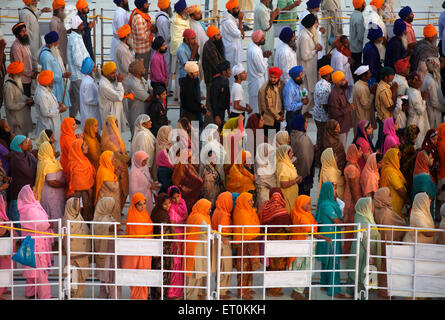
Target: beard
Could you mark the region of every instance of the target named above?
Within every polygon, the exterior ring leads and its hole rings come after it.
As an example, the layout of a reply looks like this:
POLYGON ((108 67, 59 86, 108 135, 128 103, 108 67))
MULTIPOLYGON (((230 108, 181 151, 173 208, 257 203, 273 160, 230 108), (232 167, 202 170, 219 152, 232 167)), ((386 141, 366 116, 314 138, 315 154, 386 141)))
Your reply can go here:
POLYGON ((21 78, 21 76, 16 75, 12 75, 12 77, 11 77, 14 82, 16 82, 18 88, 22 91, 23 91, 23 84, 21 78))
POLYGON ((406 21, 408 23, 412 23, 414 18, 412 17, 408 17, 406 21))
POLYGON ((34 12, 37 12, 38 10, 38 8, 37 7, 33 5, 29 5, 28 7, 34 12))
POLYGON ((302 79, 296 80, 294 78, 295 83, 299 85, 303 84, 303 80, 302 79))
POLYGON ((340 86, 342 89, 346 90, 348 88, 349 84, 346 82, 345 84, 340 86))
POLYGON ((128 2, 126 3, 121 7, 126 11, 129 12, 130 11, 128 2))
POLYGON ((405 50, 408 48, 408 42, 407 35, 405 34, 401 36, 401 38, 402 44, 405 50))
POLYGON ((51 49, 50 50, 56 59, 58 60, 60 56, 60 51, 58 47, 54 46, 53 46, 49 48, 51 49))
POLYGON ((192 19, 196 21, 198 21, 202 20, 203 16, 202 18, 202 14, 200 18, 197 18, 193 17, 192 19))
POLYGON ((232 12, 234 11, 230 12, 234 18, 238 19, 239 15, 239 12, 241 11, 236 12, 232 12))
POLYGON ((213 44, 214 43, 216 48, 221 55, 224 55, 224 45, 222 39, 222 38, 219 40, 213 40, 213 44))
POLYGON ((183 12, 179 15, 183 18, 181 19, 187 20, 189 18, 189 14, 185 12, 183 12))
POLYGON ((166 53, 167 49, 159 49, 159 52, 162 54, 166 53))
POLYGON ((172 18, 173 16, 173 11, 171 7, 172 6, 169 6, 166 12, 168 14, 169 18, 172 18))
POLYGON ((296 52, 297 50, 296 40, 291 40, 288 44, 288 45, 292 50, 296 52))
POLYGON ((18 37, 17 38, 22 45, 29 45, 30 43, 29 35, 26 34, 26 35, 22 37, 23 36, 18 35, 18 37))
POLYGON ((141 8, 140 10, 145 13, 148 13, 148 8, 141 8))
POLYGON ((312 26, 309 30, 311 33, 313 37, 313 41, 315 45, 318 43, 318 31, 316 27, 314 26, 316 25, 312 26))

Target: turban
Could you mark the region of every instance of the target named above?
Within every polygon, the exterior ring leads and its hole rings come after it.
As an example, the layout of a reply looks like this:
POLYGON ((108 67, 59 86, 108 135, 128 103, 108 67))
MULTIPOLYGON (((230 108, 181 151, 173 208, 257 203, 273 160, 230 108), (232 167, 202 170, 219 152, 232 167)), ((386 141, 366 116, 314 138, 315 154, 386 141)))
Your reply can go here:
POLYGON ((372 0, 370 3, 370 5, 372 5, 376 7, 378 9, 382 6, 384 1, 382 0, 372 0))
POLYGON ((385 76, 394 75, 395 73, 393 69, 393 68, 386 66, 387 67, 383 67, 380 72, 380 77, 382 80, 385 76))
POLYGON ((24 27, 25 29, 26 27, 26 25, 22 22, 16 24, 12 27, 12 31, 15 36, 19 36, 18 35, 24 27))
POLYGON ((437 34, 437 30, 436 29, 432 24, 429 24, 424 27, 423 32, 424 37, 429 38, 435 36, 437 34))
POLYGON ((24 64, 20 61, 15 61, 11 63, 10 63, 7 68, 7 73, 12 74, 17 74, 23 71, 24 67, 24 64))
POLYGON ((63 0, 54 0, 52 4, 53 10, 56 10, 65 6, 65 1, 63 0))
POLYGON ((401 19, 405 19, 406 18, 411 14, 412 10, 409 6, 406 6, 402 8, 399 12, 399 14, 398 14, 401 19))
POLYGON ((198 62, 196 61, 188 61, 185 63, 184 70, 188 73, 194 73, 199 71, 198 62))
POLYGON ((56 31, 52 31, 48 33, 44 36, 44 39, 46 44, 50 44, 54 43, 59 40, 59 36, 57 32, 56 31))
POLYGON ((159 50, 165 41, 163 37, 161 36, 157 36, 154 40, 152 44, 152 49, 155 50, 159 50))
POLYGON ((94 67, 94 62, 92 58, 88 56, 83 60, 81 68, 81 73, 87 75, 91 73, 94 67))
POLYGON ((374 26, 370 26, 367 37, 369 40, 374 41, 382 37, 383 36, 383 32, 381 28, 377 25, 372 25, 374 26))
POLYGON ((123 38, 124 38, 131 33, 131 27, 127 24, 125 24, 117 30, 117 34, 120 39, 123 38))
POLYGON ((210 25, 207 29, 206 33, 209 38, 213 38, 215 35, 220 33, 220 31, 216 26, 212 25, 210 25))
POLYGON ((279 39, 285 43, 289 43, 291 40, 294 34, 294 33, 290 27, 286 27, 282 29, 279 35, 279 39))
POLYGON ((200 9, 199 5, 192 5, 188 7, 189 11, 188 9, 189 14, 192 14, 196 12, 200 11, 200 9))
POLYGON ((160 85, 155 85, 153 88, 153 92, 155 96, 160 96, 165 90, 166 92, 166 88, 164 86, 160 85))
POLYGON ((369 66, 367 65, 363 65, 356 69, 357 70, 353 73, 358 76, 359 76, 365 73, 369 70, 369 66))
POLYGON ((257 42, 259 42, 264 34, 262 31, 263 30, 257 29, 259 30, 254 31, 251 36, 252 37, 252 41, 256 43, 257 42))
POLYGON ((136 8, 141 9, 144 5, 144 4, 148 2, 147 0, 135 0, 134 3, 136 7, 136 8))
POLYGON ((185 29, 183 33, 183 35, 182 33, 184 39, 191 39, 196 37, 196 33, 191 29, 185 29))
POLYGON ((123 0, 113 0, 114 4, 115 3, 118 7, 122 1, 123 0))
POLYGON ((174 7, 174 11, 178 13, 179 14, 181 13, 186 9, 187 5, 185 1, 186 0, 179 0, 179 1, 175 3, 174 7))
POLYGON ((292 67, 289 71, 289 76, 293 79, 297 78, 303 71, 303 67, 301 66, 296 66, 292 67))
POLYGON ((236 76, 245 71, 245 70, 240 62, 239 64, 238 64, 233 67, 232 68, 232 72, 233 76, 236 76))
POLYGON ((353 7, 356 9, 358 9, 362 7, 362 6, 365 2, 365 0, 353 0, 353 7))
POLYGON ((87 4, 86 0, 78 0, 76 4, 76 7, 78 11, 80 11, 88 6, 88 2, 87 4))
POLYGON ((25 5, 29 5, 31 2, 31 0, 23 0, 23 1, 25 5))
POLYGON ((408 57, 401 59, 397 60, 394 64, 395 71, 398 73, 399 73, 406 69, 410 67, 410 57, 408 57))
POLYGON ((343 79, 345 78, 345 76, 343 72, 341 71, 335 71, 332 75, 332 79, 333 83, 337 83, 343 79))
POLYGON ((306 5, 308 9, 315 9, 320 7, 321 0, 310 0, 306 2, 306 5))
POLYGON ((78 28, 83 22, 81 18, 80 18, 77 14, 73 16, 71 20, 71 29, 75 30, 78 29, 78 28))
POLYGON ((393 31, 395 35, 401 35, 406 29, 406 24, 402 19, 398 19, 394 22, 393 31))
POLYGON ((282 73, 282 70, 278 67, 270 67, 269 70, 269 76, 273 75, 274 76, 278 78, 281 77, 282 73))
POLYGON ((39 73, 37 79, 40 85, 45 86, 49 85, 52 82, 53 78, 53 73, 51 70, 47 69, 39 73))
POLYGON ((334 71, 332 67, 330 65, 326 65, 322 67, 319 70, 319 74, 320 76, 324 76, 329 74, 333 72, 334 71))
POLYGON ((234 8, 239 6, 239 4, 238 0, 229 0, 226 4, 226 6, 225 4, 227 10, 232 10, 234 8))
POLYGON ((168 0, 158 0, 158 8, 162 10, 167 9, 169 7, 170 3, 170 1, 168 0))
POLYGON ((224 60, 218 64, 217 67, 218 72, 220 72, 220 73, 231 68, 230 63, 229 61, 225 60, 224 60))
POLYGON ((104 64, 102 70, 104 75, 106 76, 113 72, 113 71, 117 69, 117 68, 116 64, 112 61, 108 61, 108 62, 104 64))
POLYGON ((316 18, 315 15, 311 14, 307 14, 302 20, 301 23, 304 27, 308 29, 312 27, 315 23, 316 22, 316 18))

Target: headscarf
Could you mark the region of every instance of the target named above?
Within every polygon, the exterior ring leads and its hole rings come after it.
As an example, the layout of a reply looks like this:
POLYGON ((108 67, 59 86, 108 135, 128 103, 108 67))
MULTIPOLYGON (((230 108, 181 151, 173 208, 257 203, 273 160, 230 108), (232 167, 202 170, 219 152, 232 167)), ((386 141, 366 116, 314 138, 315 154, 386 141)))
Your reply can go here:
POLYGON ((342 189, 344 186, 344 179, 342 176, 342 172, 338 169, 334 154, 332 148, 327 148, 322 152, 320 160, 321 162, 321 167, 319 175, 320 176, 319 183, 319 193, 322 184, 329 181, 337 184, 339 198, 343 198, 343 193, 342 189))
POLYGON ((63 121, 61 127, 60 144, 61 150, 60 163, 62 166, 65 177, 68 177, 69 173, 68 160, 69 151, 73 142, 77 138, 73 129, 73 124, 75 123, 75 119, 71 117, 66 117, 63 121))
POLYGON ((296 171, 296 170, 289 156, 289 150, 292 148, 288 145, 286 144, 284 145, 280 145, 277 149, 276 154, 277 168, 277 172, 279 164, 281 164, 290 168, 296 171))
POLYGON ((126 154, 126 149, 125 144, 122 139, 120 132, 116 124, 117 118, 112 115, 108 115, 105 121, 105 125, 102 132, 101 142, 101 146, 102 150, 110 150, 114 152, 121 152, 126 154))
MULTIPOLYGON (((168 188, 167 192, 169 197, 172 198, 172 190, 176 189, 181 197, 180 203, 178 204, 172 201, 170 207, 169 211, 170 221, 173 223, 179 224, 184 223, 186 218, 187 218, 188 212, 186 203, 182 196, 180 188, 174 185, 173 185, 168 188)), ((182 233, 184 229, 181 227, 177 227, 175 232, 179 232, 178 229, 182 230, 182 233)), ((178 236, 183 239, 185 237, 183 236, 178 236)))
POLYGON ((376 149, 372 141, 372 138, 366 134, 366 126, 367 128, 370 124, 371 123, 367 120, 361 120, 358 124, 355 139, 354 137, 353 143, 357 143, 361 145, 361 143, 357 141, 361 140, 358 138, 361 138, 367 142, 371 148, 373 152, 376 152, 376 149))
POLYGON ((96 170, 82 151, 83 139, 76 139, 72 144, 69 153, 68 157, 69 169, 69 189, 70 193, 74 193, 75 191, 88 190, 93 189, 95 182, 96 170))
POLYGON ((268 137, 264 135, 264 131, 259 126, 259 122, 262 116, 258 113, 254 113, 249 116, 249 117, 246 124, 246 129, 250 129, 253 131, 254 143, 254 153, 256 150, 256 148, 258 144, 263 143, 268 143, 268 137))
POLYGON ((419 133, 419 128, 415 125, 409 125, 405 130, 404 136, 402 138, 400 149, 402 155, 401 160, 401 169, 404 174, 409 174, 410 177, 412 177, 412 172, 414 165, 416 153, 416 149, 415 145, 417 136, 419 133))
MULTIPOLYGON (((118 205, 112 197, 102 197, 97 203, 95 207, 94 216, 93 221, 98 222, 116 222, 112 214, 114 206, 118 205)), ((95 235, 108 235, 112 233, 109 230, 111 224, 94 224, 91 232, 95 235)), ((96 239, 98 240, 94 240, 94 252, 107 252, 108 248, 109 240, 103 240, 100 238, 96 239)))
POLYGON ((255 190, 254 179, 254 175, 247 170, 244 166, 247 162, 247 159, 251 157, 251 153, 244 150, 240 150, 242 151, 238 155, 238 159, 237 163, 231 165, 226 176, 226 190, 232 192, 240 192, 238 193, 246 192, 251 190, 255 190))
MULTIPOLYGON (((25 229, 36 230, 46 232, 50 231, 50 225, 48 221, 48 215, 41 205, 39 201, 35 199, 34 194, 29 184, 23 186, 18 194, 17 201, 17 207, 20 214, 21 227, 25 229), (26 221, 39 221, 39 220, 43 222, 36 223, 34 222, 26 223, 26 221)), ((40 246, 44 246, 42 251, 51 251, 50 244, 53 239, 45 238, 40 239, 40 246)), ((39 256, 40 263, 39 267, 46 267, 44 264, 45 258, 47 258, 48 266, 51 266, 49 255, 43 254, 39 256)), ((22 232, 22 236, 30 235, 35 236, 35 234, 30 232, 22 232)))
MULTIPOLYGON (((294 225, 313 224, 317 224, 316 220, 310 211, 306 211, 302 208, 311 201, 310 197, 306 195, 301 195, 296 198, 293 207, 291 211, 291 224, 294 225)), ((315 232, 317 232, 318 227, 311 228, 313 227, 306 228, 300 227, 292 228, 292 233, 315 232)), ((291 238, 293 240, 303 240, 307 239, 305 235, 292 235, 291 238)))
POLYGON ((383 151, 385 155, 386 151, 395 146, 400 146, 400 142, 398 137, 395 131, 394 124, 394 119, 391 117, 384 120, 383 131, 385 135, 385 137, 383 151))
POLYGON ((290 139, 289 132, 285 130, 280 130, 282 131, 278 131, 276 135, 276 146, 277 148, 282 145, 288 145, 290 139))
MULTIPOLYGON (((187 220, 186 225, 200 225, 204 223, 211 226, 211 220, 209 214, 212 204, 210 200, 204 199, 199 199, 193 206, 190 214, 187 220)), ((189 242, 186 242, 185 255, 187 256, 184 260, 185 270, 190 272, 186 275, 191 276, 190 271, 194 271, 194 257, 196 250, 197 242, 199 235, 190 233, 200 232, 200 227, 186 227, 186 240, 189 242)))
POLYGON ((392 174, 397 175, 404 184, 407 182, 400 170, 400 163, 398 155, 400 149, 394 148, 390 148, 385 154, 382 160, 381 178, 380 183, 381 187, 385 187, 390 185, 389 178, 392 174))
POLYGON ((335 197, 334 190, 332 182, 327 182, 323 183, 320 189, 315 217, 315 219, 319 224, 321 221, 322 211, 329 209, 334 210, 338 218, 341 219, 343 215, 338 203, 336 202, 335 197))
POLYGON ((437 180, 438 173, 440 169, 440 158, 438 150, 437 145, 433 144, 431 139, 435 136, 438 135, 438 131, 435 130, 437 129, 431 129, 426 132, 424 140, 420 149, 420 150, 424 150, 432 154, 434 161, 433 165, 430 168, 430 172, 433 177, 434 177, 433 181, 436 182, 437 180))
POLYGON ((164 125, 163 127, 162 125, 158 131, 156 139, 156 151, 158 152, 166 148, 170 148, 173 144, 171 140, 169 140, 169 136, 170 132, 174 129, 170 126, 164 125))
POLYGON ((376 192, 379 186, 379 181, 380 177, 377 165, 376 158, 376 153, 372 153, 370 156, 369 154, 366 164, 361 173, 360 182, 363 194, 367 194, 371 192, 376 192))
POLYGON ((336 159, 337 165, 340 170, 344 169, 346 162, 346 158, 345 149, 339 138, 339 133, 335 132, 335 129, 338 123, 335 119, 329 119, 326 123, 323 140, 322 147, 323 145, 322 151, 327 148, 332 148, 336 159))
POLYGON ((417 154, 414 167, 413 176, 414 176, 421 173, 425 173, 429 174, 432 180, 434 181, 433 177, 431 175, 428 162, 428 156, 426 152, 421 150, 417 153, 417 154))
MULTIPOLYGON (((133 154, 132 159, 131 168, 129 176, 129 191, 130 195, 134 195, 138 192, 146 191, 151 189, 151 182, 153 181, 147 165, 143 166, 141 165, 144 160, 149 158, 148 154, 144 151, 140 150, 133 154)), ((153 207, 152 199, 147 199, 147 208, 149 208, 150 212, 153 207)))
POLYGON ((138 150, 150 150, 151 155, 149 153, 150 158, 148 162, 148 167, 152 167, 154 155, 155 143, 156 139, 152 132, 148 129, 143 126, 142 124, 151 120, 150 116, 144 114, 140 114, 136 119, 134 123, 134 133, 132 138, 131 149, 132 154, 138 150), (143 133, 143 139, 137 138, 140 133, 143 133))
POLYGON ((367 219, 371 224, 376 224, 374 218, 372 210, 372 198, 370 197, 363 197, 359 199, 358 200, 355 205, 355 209, 357 214, 361 215, 367 219))
MULTIPOLYGON (((66 202, 65 207, 65 211, 62 224, 63 226, 67 226, 67 220, 75 221, 80 222, 84 222, 84 219, 81 213, 80 198, 74 197, 70 197, 66 202)), ((91 252, 91 240, 87 238, 83 237, 72 237, 70 245, 70 250, 80 252, 91 252)), ((70 223, 70 234, 81 235, 90 235, 90 230, 87 223, 70 223)), ((81 270, 87 272, 87 270, 81 270)))
POLYGON ((1 195, 0 200, 0 221, 9 221, 9 219, 6 213, 5 202, 5 201, 1 195))
POLYGON ((50 173, 55 173, 63 169, 61 165, 55 158, 53 148, 49 142, 44 142, 40 147, 38 152, 38 156, 37 171, 35 185, 39 202, 41 198, 41 192, 44 185, 46 175, 50 173))
MULTIPOLYGON (((248 201, 252 199, 253 195, 244 191, 237 199, 235 207, 232 214, 233 225, 240 226, 250 226, 248 225, 256 226, 260 225, 259 218, 253 207, 249 205, 248 201)), ((245 227, 244 229, 240 228, 233 229, 233 233, 240 233, 243 235, 233 235, 233 241, 239 241, 243 240, 246 241, 251 240, 257 237, 257 235, 244 235, 247 233, 259 233, 260 229, 259 227, 245 227)))
POLYGON ((22 149, 20 148, 20 144, 21 144, 27 139, 26 136, 22 135, 16 135, 12 141, 10 145, 10 149, 17 152, 22 153, 22 149))
POLYGON ((217 196, 215 204, 215 209, 213 213, 211 223, 212 221, 212 230, 218 231, 218 228, 220 225, 229 226, 220 230, 223 232, 232 233, 232 228, 230 227, 232 224, 232 220, 231 215, 233 208, 234 203, 237 201, 233 199, 231 192, 226 191, 217 196))
POLYGON ((88 158, 95 168, 97 170, 99 166, 99 159, 101 154, 100 137, 98 133, 96 133, 94 128, 99 122, 94 118, 87 118, 84 123, 83 136, 84 141, 88 144, 88 151, 87 156, 88 158))
POLYGON ((354 144, 352 144, 348 146, 346 154, 346 158, 348 162, 348 163, 357 165, 359 158, 359 152, 356 145, 354 144))
MULTIPOLYGON (((435 227, 430 210, 430 199, 426 192, 422 192, 415 195, 413 203, 410 218, 410 227, 426 228, 430 228, 434 229, 435 227)), ((435 237, 433 235, 432 239, 433 241, 435 237)), ((420 238, 420 233, 418 237, 420 238)), ((414 242, 414 236, 413 239, 414 242)))
POLYGON ((99 193, 101 189, 104 182, 106 181, 110 181, 114 182, 117 181, 117 177, 114 172, 115 168, 112 163, 111 159, 114 153, 110 151, 104 151, 101 155, 99 161, 99 167, 97 172, 96 181, 96 188, 95 205, 97 202, 99 193))
MULTIPOLYGON (((441 123, 437 128, 438 133, 438 137, 437 148, 440 159, 445 159, 445 123, 441 123)), ((440 168, 438 175, 438 179, 445 177, 445 163, 441 163, 440 168)))
POLYGON ((46 130, 42 130, 38 138, 35 143, 37 148, 38 149, 39 149, 41 145, 45 142, 50 142, 50 140, 45 131, 46 130))
MULTIPOLYGON (((280 188, 273 188, 269 190, 269 200, 262 203, 258 213, 259 218, 261 225, 290 225, 290 218, 289 213, 286 209, 286 205, 285 201, 284 196, 280 188)), ((276 228, 269 228, 267 232, 277 232, 276 228)))
POLYGON ((141 201, 146 200, 145 196, 141 193, 135 193, 132 197, 131 201, 131 205, 129 209, 127 214, 126 227, 126 235, 149 235, 153 234, 153 225, 131 225, 128 223, 138 223, 151 224, 153 223, 145 207, 143 211, 139 211, 136 207, 136 204, 141 201))

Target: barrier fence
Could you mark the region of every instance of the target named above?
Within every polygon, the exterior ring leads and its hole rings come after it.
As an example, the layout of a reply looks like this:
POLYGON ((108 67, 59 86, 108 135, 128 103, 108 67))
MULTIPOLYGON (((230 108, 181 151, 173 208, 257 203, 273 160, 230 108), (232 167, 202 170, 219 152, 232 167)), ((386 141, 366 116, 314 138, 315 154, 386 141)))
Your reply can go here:
POLYGON ((0 239, 0 290, 10 288, 12 301, 34 294, 34 299, 41 298, 39 288, 43 288, 42 294, 51 290, 51 299, 130 299, 129 287, 148 287, 151 300, 155 289, 159 299, 167 299, 173 295, 168 292, 171 288, 177 288, 176 296, 181 299, 221 299, 231 288, 234 297, 248 300, 252 289, 262 299, 276 296, 277 288, 291 288, 301 294, 305 288, 309 300, 324 299, 320 290, 340 288, 342 293, 346 288, 354 299, 374 299, 371 290, 386 290, 390 298, 445 298, 445 245, 423 243, 426 236, 442 239, 434 242, 445 243, 445 230, 376 225, 361 226, 357 224, 315 225, 248 226, 261 228, 259 232, 250 233, 246 226, 230 226, 231 232, 227 233, 221 225, 217 231, 212 231, 208 225, 163 224, 142 224, 128 223, 127 226, 154 226, 154 235, 128 236, 121 230, 119 222, 93 222, 66 221, 66 227, 62 228, 61 219, 53 220, 19 222, 0 222, 0 227, 9 230, 0 239), (25 267, 9 259, 19 248, 17 241, 23 240, 28 232, 37 241, 45 239, 55 243, 50 251, 41 250, 41 245, 35 245, 36 261, 39 255, 52 255, 52 266, 42 266, 37 262, 37 269, 25 267), (141 259, 137 263, 141 268, 131 270, 125 262, 126 257, 141 259), (183 260, 192 256, 195 258, 193 271, 186 271, 183 260), (187 252, 187 243, 196 243, 196 250, 194 254, 187 252), (82 225, 88 226, 89 234, 76 234, 82 225), (412 232, 412 239, 402 238, 406 232, 412 232), (242 234, 255 236, 249 240, 241 238, 242 234), (183 265, 181 271, 173 267, 174 263, 183 265), (319 236, 332 237, 331 244, 319 236), (381 244, 383 252, 371 249, 381 244), (53 231, 46 232, 48 223, 52 224, 53 231), (303 240, 294 240, 293 236, 304 236, 303 240), (350 253, 343 253, 346 246, 350 247, 350 253), (380 233, 381 239, 375 237, 375 230, 380 233), (325 250, 316 250, 316 246, 324 246, 325 250), (195 235, 194 240, 184 235, 195 235), (147 257, 146 265, 140 265, 147 257), (298 232, 304 227, 307 232, 298 232), (172 283, 171 277, 178 279, 172 283))

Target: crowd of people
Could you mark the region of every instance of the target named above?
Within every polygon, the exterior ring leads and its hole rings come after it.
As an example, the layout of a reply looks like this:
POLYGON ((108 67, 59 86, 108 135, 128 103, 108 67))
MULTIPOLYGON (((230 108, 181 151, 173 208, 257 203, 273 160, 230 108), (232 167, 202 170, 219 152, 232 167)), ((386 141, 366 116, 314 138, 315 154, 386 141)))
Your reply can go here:
MULTIPOLYGON (((86 0, 76 1, 77 14, 71 18, 69 31, 65 29, 65 0, 53 0, 50 30, 41 42, 38 18, 42 12, 51 12, 50 8, 37 9, 37 0, 23 0, 25 6, 12 30, 16 38, 11 45, 9 66, 5 67, 5 41, 0 39, 0 59, 3 63, 1 83, 6 119, 0 119, 0 220, 17 222, 22 228, 44 232, 58 231, 59 226, 53 220, 74 221, 120 223, 118 230, 105 224, 71 224, 71 234, 147 236, 174 233, 179 242, 164 242, 163 253, 185 257, 166 258, 142 256, 119 256, 117 267, 128 269, 161 269, 179 272, 164 273, 164 299, 204 299, 205 280, 206 260, 194 256, 206 256, 205 234, 195 234, 201 228, 175 225, 209 225, 214 231, 223 226, 221 254, 227 257, 234 252, 245 259, 223 259, 220 271, 255 271, 261 267, 259 237, 262 225, 299 225, 291 228, 271 227, 268 240, 304 240, 313 237, 293 234, 318 232, 316 251, 322 269, 321 280, 329 296, 352 298, 353 287, 342 292, 340 285, 340 255, 356 251, 356 242, 339 242, 355 235, 334 232, 353 228, 336 226, 343 223, 375 224, 445 229, 445 148, 444 47, 431 23, 423 28, 423 39, 417 40, 412 24, 414 14, 410 7, 402 7, 395 22, 383 23, 384 0, 353 0, 349 38, 333 25, 327 29, 319 25, 320 0, 309 0, 297 23, 273 23, 277 19, 291 16, 301 1, 278 1, 279 8, 271 9, 271 0, 261 0, 255 8, 251 41, 244 56, 242 45, 247 29, 238 0, 227 1, 219 29, 214 24, 204 28, 200 7, 180 0, 174 4, 174 14, 169 0, 159 0, 155 20, 150 17, 148 0, 135 0, 135 9, 130 12, 128 0, 116 0, 110 60, 98 70, 91 42, 91 29, 96 26, 87 16, 89 9, 86 0), (180 101, 180 118, 174 128, 167 114, 167 97, 180 101), (316 126, 316 141, 312 141, 306 130, 312 118, 316 126), (128 128, 132 134, 129 148, 122 137, 128 128), (161 223, 165 226, 132 225, 128 223, 161 223), (276 47, 274 26, 280 30, 276 47), (311 193, 318 178, 318 191, 311 193), (201 93, 201 80, 207 89, 201 93), (247 95, 242 87, 247 80, 247 95), (32 107, 37 117, 30 117, 32 107), (131 205, 126 213, 127 198, 131 205), (241 231, 233 226, 246 226, 241 231)), ((25 270, 26 297, 51 298, 47 272, 54 262, 50 253, 36 254, 37 270, 25 270)), ((373 231, 369 236, 375 240, 445 244, 445 239, 436 232, 373 231)), ((93 262, 97 268, 109 268, 96 273, 102 282, 99 298, 119 298, 122 289, 114 290, 113 255, 96 255, 93 262)), ((113 242, 98 238, 93 241, 73 238, 71 251, 107 253, 114 252, 113 242)), ((307 270, 310 266, 309 257, 269 258, 267 270, 307 270)), ((252 300, 252 273, 237 274, 238 297, 252 300)), ((161 288, 131 287, 131 299, 160 299, 161 288)), ((365 287, 366 250, 359 248, 359 290, 365 287)), ((71 265, 87 269, 92 264, 91 255, 72 255, 71 265)), ((49 238, 35 238, 35 252, 50 252, 53 244, 49 238)), ((306 288, 293 288, 292 299, 307 300, 306 288)), ((81 284, 90 276, 89 270, 77 270, 76 279, 81 284)), ((385 246, 376 241, 370 252, 385 256, 385 246)), ((70 293, 74 298, 84 297, 85 286, 79 285, 70 293)), ((0 229, 2 237, 34 233, 0 229)), ((221 287, 231 286, 231 274, 222 274, 221 287)), ((267 288, 268 296, 283 296, 281 288, 267 288)), ((445 29, 445 12, 439 18, 440 39, 445 29)), ((10 257, 0 257, 1 268, 10 268, 10 257)), ((376 259, 378 271, 386 271, 385 260, 376 259)), ((348 257, 348 270, 355 267, 356 257, 348 257)), ((230 299, 233 293, 223 288, 221 298, 230 299)), ((216 271, 216 254, 213 246, 212 271, 216 271)), ((385 288, 386 276, 380 273, 379 284, 385 288)), ((388 298, 387 289, 379 289, 379 297, 388 298)), ((353 284, 356 276, 350 272, 347 282, 353 284)))

